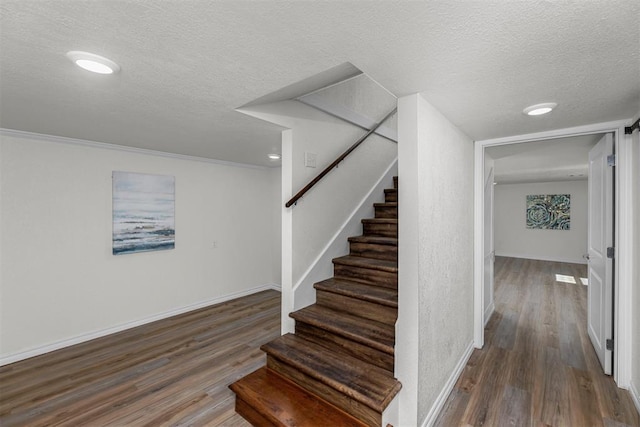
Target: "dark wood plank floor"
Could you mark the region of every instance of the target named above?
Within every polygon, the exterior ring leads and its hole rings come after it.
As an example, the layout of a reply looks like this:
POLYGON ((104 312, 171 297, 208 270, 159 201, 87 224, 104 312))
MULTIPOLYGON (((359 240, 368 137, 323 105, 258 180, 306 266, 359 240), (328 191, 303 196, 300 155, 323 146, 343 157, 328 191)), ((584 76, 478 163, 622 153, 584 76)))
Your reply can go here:
POLYGON ((607 427, 640 426, 640 418, 627 391, 617 388, 612 378, 603 374, 587 334, 586 323, 587 319, 586 288, 579 280, 587 276, 585 265, 497 257, 495 269, 495 294, 496 310, 485 330, 485 347, 481 350, 475 350, 447 401, 437 421, 437 426, 603 426, 607 427), (556 273, 574 277, 577 284, 556 282, 556 273))
POLYGON ((250 426, 234 411, 235 395, 227 388, 229 384, 265 364, 265 355, 258 347, 280 335, 280 294, 275 291, 265 291, 224 303, 152 323, 9 365, 0 368, 0 423, 1 427, 20 426, 156 426, 174 425, 203 426, 250 426))

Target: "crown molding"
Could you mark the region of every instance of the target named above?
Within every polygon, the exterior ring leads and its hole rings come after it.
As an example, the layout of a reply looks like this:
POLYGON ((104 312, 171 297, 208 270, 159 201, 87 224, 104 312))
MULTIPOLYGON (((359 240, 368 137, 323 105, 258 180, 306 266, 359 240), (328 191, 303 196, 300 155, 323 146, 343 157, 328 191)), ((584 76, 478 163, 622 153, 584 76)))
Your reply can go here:
POLYGON ((73 138, 17 130, 4 128, 0 128, 0 136, 4 136, 36 140, 48 142, 110 150, 160 157, 189 161, 206 163, 245 168, 256 169, 273 169, 271 167, 233 162, 207 158, 160 151, 99 142, 73 138))

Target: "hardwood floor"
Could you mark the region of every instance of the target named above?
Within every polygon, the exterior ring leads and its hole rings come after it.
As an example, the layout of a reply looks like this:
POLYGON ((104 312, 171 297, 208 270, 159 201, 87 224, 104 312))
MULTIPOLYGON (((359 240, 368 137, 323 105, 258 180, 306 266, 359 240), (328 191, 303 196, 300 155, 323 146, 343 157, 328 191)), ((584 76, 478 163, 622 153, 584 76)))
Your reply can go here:
MULTIPOLYGON (((108 336, 0 368, 0 426, 157 426, 170 425, 248 427, 249 423, 234 412, 234 397, 227 385, 265 364, 265 355, 258 347, 280 335, 280 294, 274 291, 266 291, 108 336)), ((587 273, 582 265, 504 258, 496 258, 496 310, 485 331, 485 349, 474 351, 437 421, 438 426, 480 425, 495 426, 640 426, 640 419, 627 392, 616 387, 611 377, 603 375, 586 332, 586 289, 583 285, 555 282, 555 274, 573 276, 578 283, 587 273)))
POLYGON ((437 421, 437 426, 508 426, 603 426, 607 427, 640 426, 640 418, 628 393, 616 387, 612 378, 603 374, 586 331, 587 305, 587 289, 579 280, 587 276, 585 265, 497 257, 495 271, 495 293, 496 309, 485 330, 485 348, 474 351, 437 421), (574 277, 577 284, 556 282, 556 273, 574 277))
POLYGON ((265 355, 258 347, 280 335, 280 294, 275 291, 266 291, 145 325, 6 366, 0 368, 0 425, 4 427, 17 426, 152 426, 176 425, 203 426, 251 426, 234 411, 235 398, 228 385, 265 364, 265 355))

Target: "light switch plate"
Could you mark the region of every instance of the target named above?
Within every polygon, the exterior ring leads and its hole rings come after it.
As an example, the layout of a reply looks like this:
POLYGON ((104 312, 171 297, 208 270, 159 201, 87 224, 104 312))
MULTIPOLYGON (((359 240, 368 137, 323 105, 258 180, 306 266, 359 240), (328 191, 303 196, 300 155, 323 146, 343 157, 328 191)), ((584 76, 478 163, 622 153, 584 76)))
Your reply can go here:
POLYGON ((316 161, 317 153, 305 152, 305 165, 306 167, 315 168, 316 166, 316 161))

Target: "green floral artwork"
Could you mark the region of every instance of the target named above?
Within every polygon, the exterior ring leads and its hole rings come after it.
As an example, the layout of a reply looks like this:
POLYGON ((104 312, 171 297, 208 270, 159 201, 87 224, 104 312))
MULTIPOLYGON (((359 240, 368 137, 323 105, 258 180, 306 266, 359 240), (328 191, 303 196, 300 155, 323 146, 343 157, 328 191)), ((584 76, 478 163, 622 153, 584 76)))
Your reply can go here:
POLYGON ((527 195, 526 200, 527 204, 526 209, 526 227, 532 229, 570 230, 570 194, 562 194, 560 195, 527 195))

